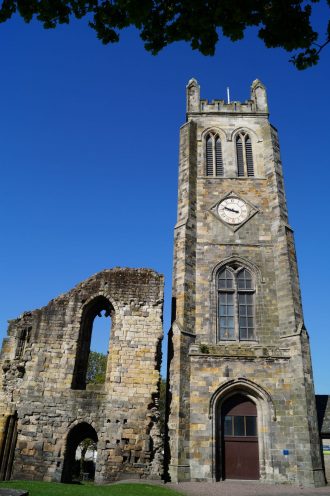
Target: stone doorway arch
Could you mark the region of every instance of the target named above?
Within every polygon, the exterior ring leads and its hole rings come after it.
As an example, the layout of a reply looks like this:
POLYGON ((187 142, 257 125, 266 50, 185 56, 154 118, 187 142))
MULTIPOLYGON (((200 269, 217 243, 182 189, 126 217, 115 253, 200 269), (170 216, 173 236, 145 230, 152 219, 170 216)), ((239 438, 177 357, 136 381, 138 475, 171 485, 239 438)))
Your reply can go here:
POLYGON ((95 430, 91 425, 86 422, 82 422, 75 425, 69 432, 67 437, 62 475, 61 482, 69 483, 72 482, 72 477, 74 469, 75 461, 75 456, 76 450, 79 444, 84 440, 88 438, 92 439, 96 443, 98 442, 98 438, 97 434, 95 430))
POLYGON ((221 474, 223 479, 231 479, 258 480, 260 475, 259 462, 258 438, 257 421, 257 408, 255 402, 242 393, 232 395, 223 402, 221 408, 221 412, 218 412, 218 430, 219 428, 217 452, 220 451, 217 458, 221 463, 221 474))
POLYGON ((212 460, 212 474, 213 479, 218 481, 224 479, 223 462, 224 452, 223 448, 222 417, 223 407, 229 399, 240 395, 255 404, 257 415, 258 448, 259 468, 259 479, 266 480, 273 471, 271 455, 271 438, 272 424, 276 419, 276 413, 272 399, 268 392, 252 381, 245 378, 239 378, 232 380, 226 381, 215 391, 210 400, 210 417, 212 420, 213 442, 212 447, 213 451, 212 460))

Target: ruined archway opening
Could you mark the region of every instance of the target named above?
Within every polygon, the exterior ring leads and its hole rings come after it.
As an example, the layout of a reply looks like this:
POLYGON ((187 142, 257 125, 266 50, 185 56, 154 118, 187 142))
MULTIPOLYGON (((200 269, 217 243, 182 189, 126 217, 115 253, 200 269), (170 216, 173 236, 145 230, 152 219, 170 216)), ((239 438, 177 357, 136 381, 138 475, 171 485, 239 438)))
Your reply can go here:
POLYGON ((87 437, 79 443, 76 449, 75 456, 74 476, 78 481, 83 480, 94 481, 95 477, 95 469, 97 457, 97 444, 94 440, 89 437, 87 437))
POLYGON ((81 480, 94 480, 96 459, 97 459, 97 446, 98 438, 95 429, 89 424, 85 422, 82 422, 73 427, 68 434, 67 438, 62 476, 61 481, 66 483, 77 482, 81 480))
POLYGON ((111 322, 111 318, 114 314, 113 308, 108 299, 102 296, 98 296, 86 305, 83 311, 78 339, 75 365, 73 374, 72 389, 86 389, 87 383, 96 384, 100 384, 104 383, 109 349, 111 322))

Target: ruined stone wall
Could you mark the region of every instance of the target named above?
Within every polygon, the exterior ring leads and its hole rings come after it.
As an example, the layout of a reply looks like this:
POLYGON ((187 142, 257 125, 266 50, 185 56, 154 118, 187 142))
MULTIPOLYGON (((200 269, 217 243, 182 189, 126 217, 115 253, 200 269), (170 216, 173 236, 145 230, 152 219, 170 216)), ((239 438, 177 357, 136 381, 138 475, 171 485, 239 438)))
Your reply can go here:
POLYGON ((82 438, 85 432, 93 432, 98 441, 98 453, 95 478, 99 482, 134 476, 139 477, 160 477, 162 472, 162 442, 158 426, 158 391, 160 376, 163 294, 163 277, 152 270, 116 268, 98 273, 52 301, 41 309, 25 313, 17 319, 10 322, 8 336, 4 341, 1 356, 2 388, 0 394, 0 414, 3 420, 17 411, 17 440, 13 473, 11 477, 41 480, 63 480, 63 468, 66 455, 72 447, 67 446, 68 433, 74 432, 82 438), (106 380, 103 385, 86 385, 85 378, 80 375, 86 373, 91 324, 96 314, 102 310, 110 311, 112 323, 106 380))

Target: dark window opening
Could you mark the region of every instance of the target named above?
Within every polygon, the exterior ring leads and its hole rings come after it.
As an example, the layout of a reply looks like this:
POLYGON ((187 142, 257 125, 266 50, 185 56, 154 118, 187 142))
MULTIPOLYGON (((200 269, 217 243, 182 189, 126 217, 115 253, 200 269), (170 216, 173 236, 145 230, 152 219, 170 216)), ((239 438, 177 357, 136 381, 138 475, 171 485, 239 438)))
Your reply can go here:
POLYGON ((31 330, 33 329, 30 327, 21 330, 18 340, 17 344, 16 353, 16 358, 21 358, 24 354, 26 347, 30 342, 31 330))

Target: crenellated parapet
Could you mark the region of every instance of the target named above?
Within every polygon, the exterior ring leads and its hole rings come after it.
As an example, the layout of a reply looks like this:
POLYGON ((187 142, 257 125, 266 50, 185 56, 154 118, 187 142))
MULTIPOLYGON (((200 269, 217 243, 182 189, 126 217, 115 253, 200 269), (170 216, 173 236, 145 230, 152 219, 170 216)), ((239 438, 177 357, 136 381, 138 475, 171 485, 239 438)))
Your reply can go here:
POLYGON ((255 114, 268 114, 268 108, 266 88, 260 80, 254 80, 251 86, 251 91, 250 98, 244 102, 236 101, 227 102, 223 99, 215 99, 210 102, 206 99, 200 99, 200 87, 196 79, 191 79, 186 87, 187 95, 187 113, 207 113, 248 114, 250 113, 255 114))

